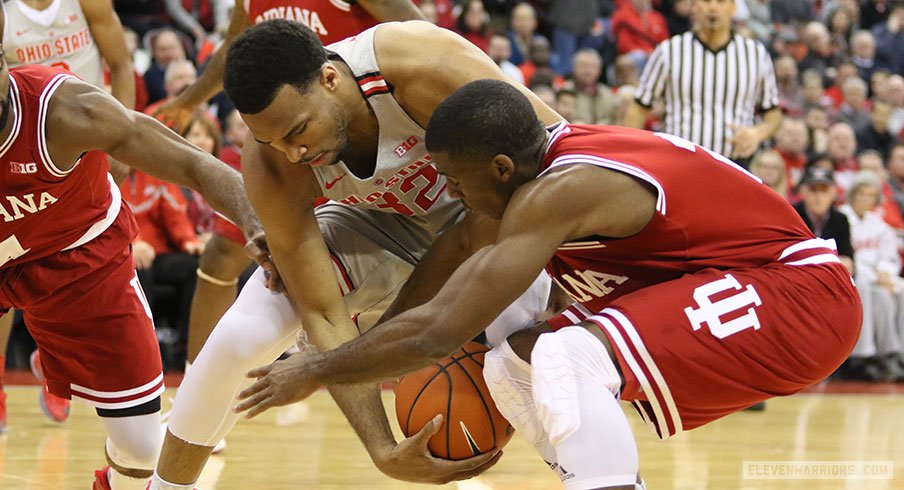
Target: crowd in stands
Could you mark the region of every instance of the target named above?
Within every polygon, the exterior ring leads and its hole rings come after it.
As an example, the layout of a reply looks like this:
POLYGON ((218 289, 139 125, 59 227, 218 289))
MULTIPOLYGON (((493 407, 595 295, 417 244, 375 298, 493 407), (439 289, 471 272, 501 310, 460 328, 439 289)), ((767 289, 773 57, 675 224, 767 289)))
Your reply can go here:
MULTIPOLYGON (((734 30, 763 43, 772 56, 784 120, 778 133, 752 159, 749 170, 795 205, 817 234, 837 241, 840 255, 845 257, 866 305, 863 333, 851 359, 838 372, 842 379, 904 381, 904 282, 901 276, 904 220, 904 0, 737 0, 734 30)), ((527 86, 572 123, 622 125, 649 56, 662 41, 693 28, 693 0, 421 0, 416 2, 430 21, 457 32, 488 53, 508 77, 527 86)), ((170 369, 178 366, 198 257, 209 235, 211 211, 197 195, 134 173, 123 185, 123 194, 141 220, 141 235, 133 247, 146 291, 150 291, 165 356, 171 351, 170 369)), ((114 0, 114 5, 126 29, 136 71, 137 109, 149 112, 192 82, 226 32, 232 0, 114 0)), ((196 144, 225 159, 238 160, 244 131, 227 98, 220 94, 181 132, 196 144)), ((661 130, 662 104, 655 102, 646 129, 661 130)))

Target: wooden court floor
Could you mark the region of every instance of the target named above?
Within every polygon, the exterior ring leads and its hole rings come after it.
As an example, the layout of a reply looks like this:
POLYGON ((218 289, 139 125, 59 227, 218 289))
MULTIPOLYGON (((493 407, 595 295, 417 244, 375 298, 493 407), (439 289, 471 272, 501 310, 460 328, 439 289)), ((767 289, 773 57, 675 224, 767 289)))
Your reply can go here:
MULTIPOLYGON (((838 394, 808 393, 771 401, 765 412, 742 412, 667 442, 657 440, 626 404, 639 445, 642 473, 650 490, 671 489, 808 489, 904 489, 904 394, 838 394), (746 478, 742 472, 743 461, 787 461, 891 461, 893 473, 876 480, 767 480, 746 478)), ((229 438, 227 451, 211 460, 199 484, 204 490, 271 489, 411 489, 431 487, 396 482, 379 473, 325 392, 320 392, 303 404, 268 413, 256 420, 241 423, 229 438)), ((36 402, 39 388, 31 386, 9 386, 9 431, 0 438, 0 490, 90 489, 94 469, 103 465, 101 426, 88 406, 74 404, 69 422, 56 426, 42 417, 36 402)), ((440 488, 463 490, 533 490, 562 488, 531 448, 515 436, 498 465, 479 478, 440 488)), ((388 393, 383 397, 391 408, 392 396, 388 393)), ((168 389, 164 405, 173 394, 168 389)))

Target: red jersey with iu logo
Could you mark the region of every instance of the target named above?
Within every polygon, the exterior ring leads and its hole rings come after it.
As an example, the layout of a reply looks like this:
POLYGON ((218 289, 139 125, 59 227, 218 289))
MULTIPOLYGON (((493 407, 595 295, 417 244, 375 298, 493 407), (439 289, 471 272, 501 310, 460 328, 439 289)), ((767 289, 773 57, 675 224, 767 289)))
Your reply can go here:
POLYGON ((250 20, 256 24, 264 21, 276 19, 284 19, 298 22, 308 27, 316 33, 324 45, 330 44, 355 35, 379 23, 380 22, 355 2, 347 2, 340 0, 244 0, 244 6, 250 20))
POLYGON ((574 300, 592 311, 599 311, 616 298, 639 289, 709 268, 722 270, 758 267, 784 259, 794 245, 814 237, 788 202, 754 176, 724 157, 672 135, 608 126, 582 126, 563 123, 551 129, 547 152, 541 165, 542 174, 564 165, 587 164, 625 173, 647 184, 657 194, 656 210, 649 224, 635 236, 618 239, 594 236, 562 244, 546 268, 550 275, 574 300))
MULTIPOLYGON (((72 169, 62 170, 52 161, 48 146, 46 124, 50 103, 57 89, 67 80, 76 78, 64 70, 36 65, 10 69, 9 114, 7 123, 11 128, 9 135, 0 142, 0 178, 4 195, 0 196, 0 268, 44 257, 79 246, 98 236, 112 224, 120 211, 121 203, 120 193, 109 176, 109 166, 104 154, 97 151, 85 152, 72 169)), ((131 226, 134 235, 134 218, 131 226)))

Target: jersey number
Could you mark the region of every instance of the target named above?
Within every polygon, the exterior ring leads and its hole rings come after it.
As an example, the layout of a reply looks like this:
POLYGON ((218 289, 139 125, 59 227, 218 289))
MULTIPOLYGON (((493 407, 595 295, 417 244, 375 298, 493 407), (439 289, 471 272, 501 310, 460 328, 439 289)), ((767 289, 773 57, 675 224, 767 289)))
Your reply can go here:
POLYGON ((756 307, 761 306, 762 302, 754 287, 749 284, 743 287, 731 274, 726 274, 724 278, 705 284, 695 289, 693 295, 697 307, 686 307, 684 311, 695 331, 701 330, 704 322, 715 337, 722 339, 749 328, 758 330, 761 325, 756 313, 756 307), (721 299, 712 302, 712 296, 717 296, 721 299), (730 295, 725 297, 725 292, 734 292, 730 295), (726 317, 731 319, 723 321, 726 317))
POLYGON ((23 255, 31 249, 23 249, 23 248, 15 235, 13 235, 0 243, 0 266, 23 255))
MULTIPOLYGON (((423 184, 414 199, 414 203, 425 213, 438 199, 445 188, 445 184, 434 190, 439 179, 437 169, 431 165, 426 165, 416 172, 403 180, 400 185, 399 189, 403 194, 407 194, 413 190, 416 186, 416 180, 421 179, 423 184)), ((381 197, 383 202, 376 205, 382 209, 392 209, 401 214, 412 217, 415 213, 412 209, 400 201, 399 197, 392 191, 387 191, 382 193, 381 197)))

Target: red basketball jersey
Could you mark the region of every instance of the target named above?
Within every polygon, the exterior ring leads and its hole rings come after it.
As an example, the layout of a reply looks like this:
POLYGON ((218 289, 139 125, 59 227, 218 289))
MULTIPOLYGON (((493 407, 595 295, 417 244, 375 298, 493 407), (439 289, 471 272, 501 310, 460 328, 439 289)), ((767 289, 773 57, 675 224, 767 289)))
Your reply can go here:
MULTIPOLYGON (((0 145, 0 177, 5 195, 0 198, 0 268, 36 259, 79 246, 98 236, 110 226, 120 211, 120 194, 109 175, 109 166, 104 153, 93 150, 84 154, 71 170, 61 170, 50 158, 45 124, 51 99, 64 81, 75 77, 62 69, 33 65, 11 69, 9 99, 11 132, 0 145)), ((131 228, 134 234, 134 219, 130 218, 131 228)))
POLYGON ((267 20, 284 19, 298 22, 310 28, 317 34, 324 46, 355 35, 379 23, 376 19, 356 3, 350 3, 340 0, 244 0, 245 9, 251 21, 256 24, 267 20))
POLYGON ((814 237, 788 202, 758 179, 724 157, 671 135, 607 126, 568 125, 563 123, 552 129, 547 151, 541 166, 543 174, 562 165, 589 164, 625 173, 649 185, 657 195, 656 210, 651 221, 640 233, 628 238, 614 239, 595 236, 562 244, 546 268, 551 276, 572 298, 592 311, 599 311, 614 299, 634 291, 708 268, 721 270, 758 267, 779 260, 786 248, 814 237))

